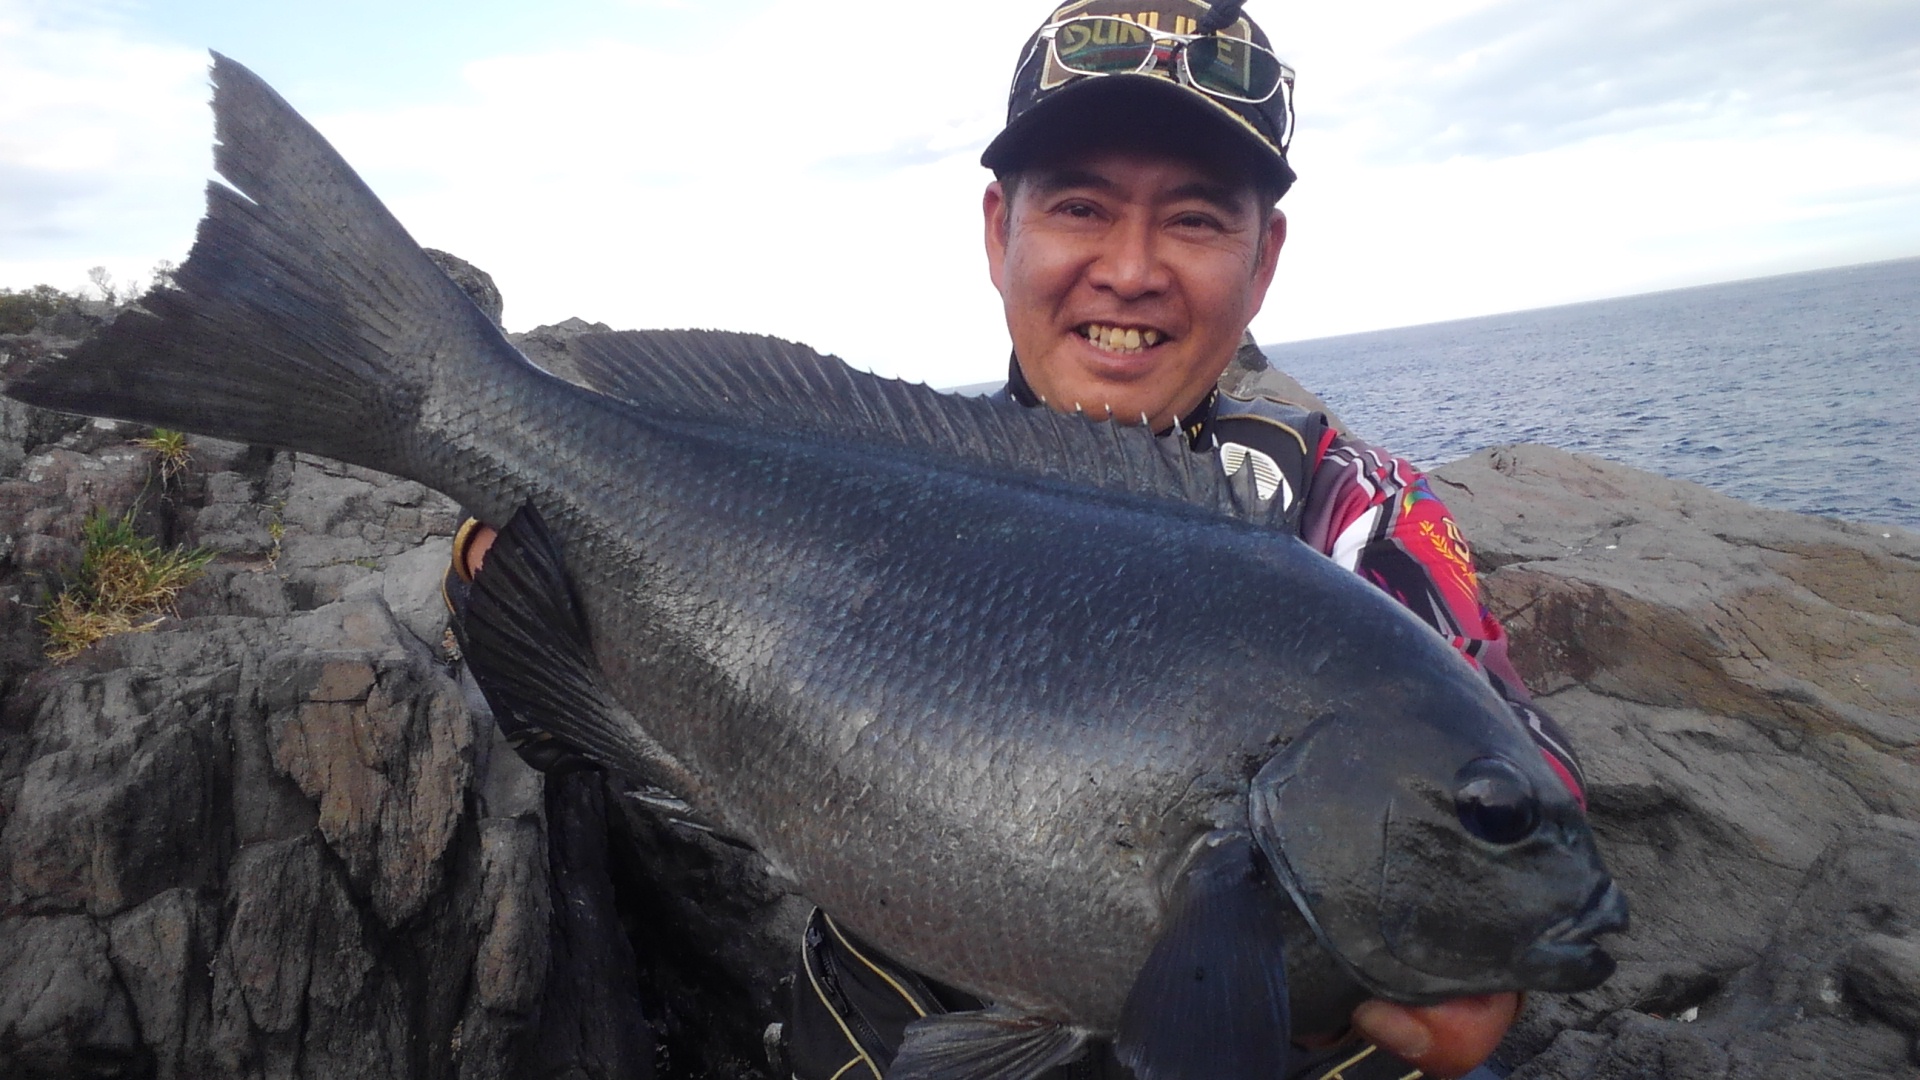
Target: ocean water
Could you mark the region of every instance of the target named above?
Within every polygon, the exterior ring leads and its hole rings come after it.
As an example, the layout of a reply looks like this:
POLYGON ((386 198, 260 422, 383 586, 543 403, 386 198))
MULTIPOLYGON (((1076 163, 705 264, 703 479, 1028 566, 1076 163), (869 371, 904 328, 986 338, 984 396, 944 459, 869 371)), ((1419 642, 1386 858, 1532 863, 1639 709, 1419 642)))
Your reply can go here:
POLYGON ((1429 468, 1487 446, 1526 440, 1584 452, 1709 487, 1764 506, 1920 530, 1920 259, 1907 259, 1266 347, 1273 362, 1323 397, 1359 435, 1429 468))

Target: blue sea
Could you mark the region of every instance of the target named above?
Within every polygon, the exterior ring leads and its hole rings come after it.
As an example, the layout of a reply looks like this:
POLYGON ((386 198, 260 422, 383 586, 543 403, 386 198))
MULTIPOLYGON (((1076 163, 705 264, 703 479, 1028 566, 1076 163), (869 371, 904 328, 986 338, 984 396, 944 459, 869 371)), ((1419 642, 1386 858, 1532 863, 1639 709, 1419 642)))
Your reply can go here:
POLYGON ((1907 259, 1266 347, 1275 364, 1321 395, 1357 434, 1429 468, 1487 446, 1526 440, 1584 452, 1709 487, 1763 506, 1920 530, 1920 259, 1907 259))

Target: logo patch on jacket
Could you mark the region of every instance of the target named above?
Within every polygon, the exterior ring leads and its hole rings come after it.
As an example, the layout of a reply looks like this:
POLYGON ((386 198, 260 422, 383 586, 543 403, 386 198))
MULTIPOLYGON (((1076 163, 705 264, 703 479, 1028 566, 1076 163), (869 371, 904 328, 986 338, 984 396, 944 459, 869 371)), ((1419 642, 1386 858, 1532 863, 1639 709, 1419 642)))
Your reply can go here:
POLYGON ((1280 505, 1283 510, 1291 506, 1295 495, 1282 470, 1272 457, 1263 452, 1235 442, 1222 442, 1219 448, 1219 459, 1226 474, 1232 476, 1245 465, 1252 468, 1257 494, 1263 501, 1272 500, 1278 492, 1281 498, 1280 505))

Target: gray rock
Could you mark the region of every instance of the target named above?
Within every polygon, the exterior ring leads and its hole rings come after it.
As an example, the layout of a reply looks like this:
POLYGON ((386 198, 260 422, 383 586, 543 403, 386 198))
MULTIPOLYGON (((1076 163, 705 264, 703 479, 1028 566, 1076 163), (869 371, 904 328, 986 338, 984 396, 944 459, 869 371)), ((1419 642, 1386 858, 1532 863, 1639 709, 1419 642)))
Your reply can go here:
POLYGON ((438 570, 455 514, 442 498, 375 475, 195 439, 193 474, 140 522, 183 543, 219 544, 220 558, 156 631, 107 640, 64 666, 45 662, 31 606, 78 555, 79 523, 94 506, 123 510, 150 484, 150 462, 126 440, 144 431, 85 425, 28 448, 29 439, 58 425, 10 425, 22 467, 0 481, 0 533, 13 541, 0 570, 0 675, 0 895, 9 914, 0 944, 0 1076, 524 1075, 546 1000, 550 908, 538 778, 510 753, 495 753, 492 723, 449 669, 434 618, 438 570), (389 560, 403 567, 408 580, 386 581, 389 560))
MULTIPOLYGON (((213 817, 211 775, 219 756, 206 728, 170 709, 123 711, 142 707, 119 672, 87 687, 116 700, 101 700, 95 716, 122 731, 100 743, 48 751, 30 762, 22 779, 17 805, 4 830, 14 904, 26 911, 84 910, 95 916, 111 916, 183 881, 198 883, 206 878, 203 840, 213 817)), ((72 708, 72 698, 62 698, 60 708, 72 708)))
MULTIPOLYGON (((439 582, 457 510, 425 488, 328 462, 195 438, 190 470, 161 484, 149 454, 129 443, 145 429, 59 417, 7 404, 0 423, 0 737, 0 1076, 149 1075, 159 1077, 653 1075, 655 1043, 608 868, 605 798, 559 814, 543 780, 503 745, 471 683, 450 662, 439 582), (46 662, 34 612, 76 562, 86 513, 138 506, 140 528, 166 542, 209 546, 219 557, 155 631, 109 639, 63 666, 46 662), (551 836, 566 834, 601 854, 584 878, 561 875, 551 836), (585 922, 567 914, 590 896, 601 915, 585 922)), ((0 342, 5 349, 69 347, 45 336, 0 342)))
POLYGON ((423 253, 466 293, 489 319, 496 324, 502 323, 503 299, 490 274, 459 257, 438 249, 426 248, 423 253))
POLYGON ((115 978, 107 935, 90 919, 81 915, 0 919, 0 1049, 8 1076, 49 1078, 77 1075, 133 1075, 147 1058, 127 995, 115 978))
POLYGON ((344 866, 357 892, 371 897, 374 915, 393 928, 416 916, 441 885, 445 856, 464 813, 477 727, 458 688, 401 641, 391 611, 372 601, 344 601, 288 620, 280 628, 285 642, 268 653, 263 664, 272 674, 263 694, 273 765, 318 806, 318 831, 344 866))
POLYGON ((1249 334, 1218 383, 1222 391, 1244 397, 1263 395, 1327 414, 1331 426, 1344 433, 1348 430, 1343 421, 1325 402, 1288 373, 1273 366, 1249 334))
POLYGON ((1871 933, 1858 939, 1845 957, 1843 969, 1845 987, 1860 1004, 1911 1035, 1920 1036, 1920 938, 1871 933))
POLYGON ((1920 756, 1913 753, 1920 706, 1920 538, 1894 528, 1873 528, 1757 509, 1699 487, 1541 446, 1498 447, 1436 471, 1433 482, 1472 541, 1490 607, 1510 631, 1520 671, 1577 741, 1589 776, 1593 816, 1607 856, 1633 903, 1634 928, 1615 944, 1621 972, 1598 992, 1536 1001, 1500 1053, 1527 1077, 1913 1076, 1898 965, 1885 940, 1912 932, 1920 877, 1920 756))
POLYGON ((210 951, 202 909, 189 889, 171 889, 108 923, 111 961, 133 1005, 141 1038, 155 1058, 157 1075, 162 1078, 191 1075, 183 1068, 191 1049, 205 1044, 209 1031, 210 981, 205 975, 210 951))
POLYGON ((608 332, 612 329, 606 323, 590 322, 575 317, 565 320, 560 323, 540 326, 524 333, 508 335, 510 339, 529 360, 554 374, 575 382, 584 382, 571 351, 570 340, 584 334, 608 332))

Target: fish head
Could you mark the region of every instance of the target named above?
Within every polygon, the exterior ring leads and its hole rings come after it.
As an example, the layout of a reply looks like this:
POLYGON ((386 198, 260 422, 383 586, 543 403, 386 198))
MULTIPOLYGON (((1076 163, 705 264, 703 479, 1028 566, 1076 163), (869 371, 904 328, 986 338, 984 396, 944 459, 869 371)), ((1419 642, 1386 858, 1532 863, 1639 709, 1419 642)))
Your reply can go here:
POLYGON ((1252 830, 1272 869, 1323 945, 1369 994, 1410 1004, 1426 1004, 1458 996, 1516 990, 1575 992, 1598 986, 1615 966, 1596 938, 1627 928, 1626 901, 1601 861, 1590 824, 1577 796, 1491 690, 1482 701, 1470 690, 1451 704, 1422 703, 1420 721, 1382 725, 1380 717, 1352 712, 1323 716, 1266 763, 1253 781, 1249 808, 1252 830))

